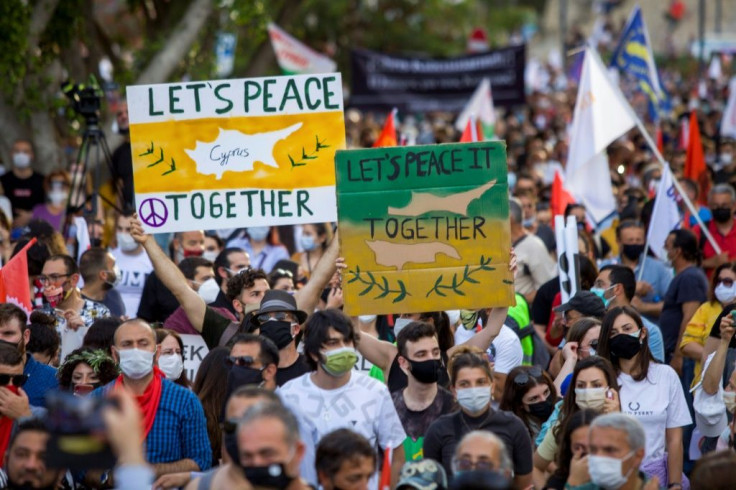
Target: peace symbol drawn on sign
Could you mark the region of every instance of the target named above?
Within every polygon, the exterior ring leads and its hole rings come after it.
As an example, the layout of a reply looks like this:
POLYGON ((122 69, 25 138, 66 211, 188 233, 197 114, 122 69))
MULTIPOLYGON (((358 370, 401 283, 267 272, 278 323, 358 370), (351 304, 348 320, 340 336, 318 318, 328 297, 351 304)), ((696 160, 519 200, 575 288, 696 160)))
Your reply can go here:
POLYGON ((166 223, 168 216, 168 210, 164 202, 157 198, 149 198, 142 202, 139 208, 139 215, 142 221, 149 226, 156 228, 160 227, 166 223))

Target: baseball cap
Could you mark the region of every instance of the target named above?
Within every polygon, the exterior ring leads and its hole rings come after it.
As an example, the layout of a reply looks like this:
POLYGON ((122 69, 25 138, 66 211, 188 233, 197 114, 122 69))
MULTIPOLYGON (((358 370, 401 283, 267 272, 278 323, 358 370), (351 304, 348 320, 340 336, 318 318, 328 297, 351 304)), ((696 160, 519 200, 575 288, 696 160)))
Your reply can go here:
POLYGON ((561 305, 555 308, 554 311, 559 312, 564 312, 572 310, 576 310, 585 316, 589 316, 601 318, 605 315, 606 311, 603 301, 597 296, 589 291, 582 290, 575 293, 573 297, 569 299, 567 303, 561 305))
POLYGON ((448 486, 446 473, 443 467, 435 461, 430 459, 424 459, 422 460, 406 462, 402 467, 399 481, 395 490, 409 489, 422 490, 446 490, 448 486))

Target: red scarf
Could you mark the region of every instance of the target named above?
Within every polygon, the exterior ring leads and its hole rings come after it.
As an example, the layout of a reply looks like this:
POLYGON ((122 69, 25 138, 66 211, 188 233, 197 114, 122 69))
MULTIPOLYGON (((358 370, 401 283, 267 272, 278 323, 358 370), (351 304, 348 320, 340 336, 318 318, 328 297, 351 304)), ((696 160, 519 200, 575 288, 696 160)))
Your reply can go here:
MULTIPOLYGON (((9 443, 14 421, 14 420, 3 415, 0 419, 0 461, 4 461, 4 457, 9 443)), ((2 387, 10 391, 16 395, 18 394, 18 387, 9 385, 9 386, 2 387)))
MULTIPOLYGON (((164 375, 156 365, 153 369, 153 376, 152 380, 146 388, 142 395, 136 397, 139 406, 143 416, 143 425, 144 431, 143 438, 145 440, 153 425, 161 397, 162 391, 162 380, 164 375)), ((117 379, 115 383, 116 388, 122 385, 123 381, 122 373, 117 379)))

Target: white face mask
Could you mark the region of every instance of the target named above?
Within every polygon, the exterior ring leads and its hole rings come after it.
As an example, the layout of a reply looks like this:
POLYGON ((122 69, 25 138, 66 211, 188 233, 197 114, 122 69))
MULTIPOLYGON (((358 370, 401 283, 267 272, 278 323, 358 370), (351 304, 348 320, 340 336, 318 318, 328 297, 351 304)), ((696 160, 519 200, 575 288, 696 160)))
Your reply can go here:
POLYGON ((219 254, 220 253, 215 250, 205 250, 203 253, 202 257, 207 260, 214 263, 214 262, 219 254))
POLYGON ((594 484, 604 489, 618 489, 625 484, 633 468, 625 475, 622 474, 622 463, 634 455, 633 451, 626 455, 623 459, 619 459, 610 457, 588 455, 588 468, 591 480, 594 484))
POLYGON ((31 158, 29 154, 24 152, 17 152, 12 154, 13 165, 18 168, 28 168, 31 163, 31 158))
POLYGON ((153 371, 153 360, 156 352, 142 350, 135 348, 133 349, 127 349, 117 350, 119 358, 119 367, 125 376, 134 380, 142 379, 153 371))
POLYGON ((317 244, 314 236, 310 235, 302 235, 300 238, 300 244, 303 249, 308 252, 317 249, 317 244))
POLYGON ((729 304, 736 298, 736 282, 730 287, 726 286, 722 283, 718 284, 715 289, 714 292, 716 298, 720 303, 724 305, 729 304))
POLYGON ((130 252, 134 250, 138 247, 138 244, 129 233, 117 232, 116 237, 119 248, 124 252, 130 252))
POLYGON ((247 232, 250 237, 253 241, 260 242, 265 240, 268 236, 270 229, 268 226, 262 226, 260 227, 251 227, 247 228, 247 232))
POLYGON ((369 324, 375 321, 377 317, 376 315, 362 315, 358 317, 360 322, 364 324, 369 324))
POLYGON ((202 283, 199 288, 197 292, 198 294, 205 302, 207 304, 213 303, 216 299, 220 291, 220 287, 214 278, 210 278, 202 283))
POLYGON ((57 206, 63 204, 68 198, 68 193, 62 190, 51 190, 48 195, 49 200, 52 204, 57 206))
POLYGON ((159 369, 163 372, 168 380, 174 381, 178 380, 182 373, 184 368, 182 356, 178 354, 169 354, 165 355, 160 355, 158 362, 159 369))
POLYGON ((581 409, 591 409, 599 411, 604 407, 606 392, 606 388, 600 387, 602 388, 589 388, 585 389, 575 388, 576 405, 581 409))
POLYGON ((398 318, 397 320, 396 318, 394 325, 393 330, 395 338, 398 338, 399 332, 404 328, 410 323, 414 320, 412 320, 407 318, 398 318))
POLYGON ((474 413, 480 412, 487 408, 490 403, 491 397, 491 386, 482 386, 480 387, 458 389, 456 393, 458 404, 469 412, 474 413))
POLYGON ((736 413, 736 392, 723 391, 723 398, 725 405, 727 409, 730 413, 736 413))

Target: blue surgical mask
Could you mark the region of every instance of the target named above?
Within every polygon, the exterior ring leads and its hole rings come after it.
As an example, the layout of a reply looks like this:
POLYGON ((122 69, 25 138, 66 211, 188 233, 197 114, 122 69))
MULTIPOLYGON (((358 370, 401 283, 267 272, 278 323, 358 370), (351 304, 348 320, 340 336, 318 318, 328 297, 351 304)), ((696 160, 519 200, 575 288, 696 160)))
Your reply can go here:
POLYGON ((248 227, 247 232, 251 239, 257 242, 264 241, 268 236, 271 227, 265 226, 260 226, 258 227, 248 227))
POLYGON ((303 249, 308 252, 315 250, 317 246, 314 235, 302 235, 300 238, 300 244, 303 249))
POLYGON ((604 303, 604 307, 608 308, 609 305, 612 300, 612 298, 610 299, 605 297, 605 292, 616 286, 614 285, 610 287, 605 289, 601 288, 591 288, 590 291, 592 293, 599 297, 603 302, 604 303))

